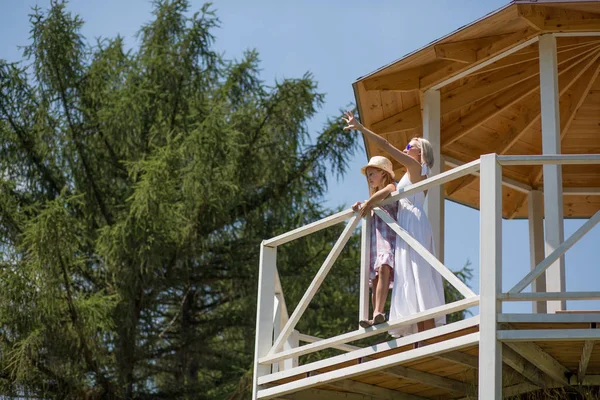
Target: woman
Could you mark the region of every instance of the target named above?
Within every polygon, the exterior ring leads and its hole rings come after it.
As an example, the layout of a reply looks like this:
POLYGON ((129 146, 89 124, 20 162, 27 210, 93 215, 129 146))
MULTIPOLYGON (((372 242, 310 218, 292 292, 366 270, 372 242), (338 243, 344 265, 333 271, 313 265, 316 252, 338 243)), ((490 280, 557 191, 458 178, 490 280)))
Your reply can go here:
MULTIPOLYGON (((416 313, 445 304, 442 276, 432 267, 411 247, 401 238, 397 236, 395 252, 394 282, 392 292, 390 315, 390 321, 401 318, 405 318, 416 313)), ((397 190, 419 182, 429 177, 434 162, 433 149, 430 143, 422 138, 413 138, 403 151, 391 145, 388 141, 366 128, 356 120, 352 112, 346 112, 344 120, 347 125, 343 130, 358 130, 405 167, 407 171, 397 185, 397 190)), ((426 192, 420 192, 401 199, 399 203, 397 220, 400 227, 417 240, 430 252, 435 255, 435 250, 431 226, 423 209, 426 192)), ((393 337, 405 336, 420 331, 426 330, 445 323, 445 316, 424 321, 414 325, 402 327, 389 332, 393 337)))

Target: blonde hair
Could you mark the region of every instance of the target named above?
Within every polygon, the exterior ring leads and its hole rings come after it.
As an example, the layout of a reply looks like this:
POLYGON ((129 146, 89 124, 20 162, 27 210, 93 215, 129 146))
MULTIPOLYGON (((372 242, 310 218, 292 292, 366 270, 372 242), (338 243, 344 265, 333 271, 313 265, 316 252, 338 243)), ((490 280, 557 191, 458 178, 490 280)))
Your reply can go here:
POLYGON ((370 184, 369 186, 368 179, 368 175, 367 178, 367 182, 369 189, 369 195, 372 196, 379 190, 380 190, 390 184, 394 184, 395 183, 393 179, 390 174, 386 171, 382 169, 372 166, 367 167, 377 169, 383 172, 383 175, 381 183, 380 182, 380 187, 372 188, 370 184))
POLYGON ((426 139, 418 137, 414 137, 412 140, 416 140, 421 151, 421 164, 426 164, 430 168, 432 168, 434 164, 434 153, 433 148, 430 142, 426 139))

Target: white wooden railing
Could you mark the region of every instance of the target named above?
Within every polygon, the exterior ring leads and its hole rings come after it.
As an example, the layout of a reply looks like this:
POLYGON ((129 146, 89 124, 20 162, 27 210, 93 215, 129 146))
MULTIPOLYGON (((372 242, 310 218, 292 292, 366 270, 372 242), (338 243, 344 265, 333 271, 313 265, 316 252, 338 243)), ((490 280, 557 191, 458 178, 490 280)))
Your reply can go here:
MULTIPOLYGON (((497 373, 498 356, 502 350, 497 337, 511 337, 504 331, 498 331, 499 318, 503 301, 535 301, 585 299, 600 299, 600 292, 520 293, 600 221, 600 211, 596 212, 588 221, 541 262, 508 292, 502 293, 501 230, 502 206, 502 167, 508 165, 581 164, 600 164, 600 155, 499 156, 495 154, 487 154, 476 160, 397 191, 381 204, 386 204, 419 192, 424 191, 470 174, 480 175, 480 282, 480 295, 476 294, 461 281, 441 262, 380 209, 375 207, 375 213, 379 216, 453 286, 463 295, 464 299, 419 313, 408 318, 392 321, 365 329, 360 329, 330 338, 323 339, 301 334, 295 330, 296 325, 360 221, 358 215, 349 209, 265 241, 261 243, 253 391, 253 399, 258 398, 257 391, 259 387, 275 380, 303 373, 315 368, 371 355, 376 352, 408 344, 467 327, 479 325, 479 333, 450 340, 447 346, 463 346, 477 341, 491 351, 484 352, 479 365, 489 363, 489 370, 479 370, 482 374, 497 373), (276 266, 277 246, 344 222, 346 226, 292 314, 288 314, 276 266), (480 315, 449 325, 362 349, 346 344, 360 339, 383 333, 390 330, 466 309, 480 304, 480 315), (298 366, 298 357, 328 348, 334 348, 349 352, 309 366, 298 366), (299 347, 300 342, 309 343, 299 347)), ((368 233, 371 217, 366 217, 362 223, 361 257, 361 274, 358 319, 367 319, 369 307, 369 238, 368 233)), ((436 346, 427 346, 429 352, 439 351, 436 346)))

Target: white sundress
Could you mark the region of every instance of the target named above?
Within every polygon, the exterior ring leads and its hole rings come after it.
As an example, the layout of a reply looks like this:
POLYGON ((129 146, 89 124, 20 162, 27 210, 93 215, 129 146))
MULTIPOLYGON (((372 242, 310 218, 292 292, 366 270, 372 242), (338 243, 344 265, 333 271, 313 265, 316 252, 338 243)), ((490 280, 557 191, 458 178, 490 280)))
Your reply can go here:
MULTIPOLYGON (((442 276, 410 246, 397 235, 395 255, 394 282, 392 292, 390 314, 390 321, 408 317, 422 311, 445 304, 442 276)), ((399 201, 398 216, 398 224, 435 256, 435 249, 431 226, 423 209, 425 197, 425 192, 418 192, 399 201)), ((389 331, 390 335, 397 337, 409 335, 418 332, 417 324, 394 329, 389 331)), ((407 172, 398 183, 397 190, 412 184, 407 172)), ((445 324, 445 315, 435 319, 435 327, 445 324)), ((422 176, 429 176, 431 171, 425 163, 421 171, 422 176)))

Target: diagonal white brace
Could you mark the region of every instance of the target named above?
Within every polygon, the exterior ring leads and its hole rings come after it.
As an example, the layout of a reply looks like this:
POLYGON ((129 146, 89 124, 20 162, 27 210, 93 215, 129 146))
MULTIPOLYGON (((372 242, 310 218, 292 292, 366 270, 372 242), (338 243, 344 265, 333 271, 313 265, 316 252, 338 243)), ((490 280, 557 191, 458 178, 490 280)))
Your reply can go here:
POLYGON ((593 228, 600 220, 600 211, 598 211, 575 232, 540 263, 536 267, 511 289, 508 293, 519 293, 530 284, 557 260, 583 236, 593 228))
POLYGON ((268 354, 272 355, 280 350, 287 339, 294 329, 297 323, 321 285, 335 261, 341 252, 344 246, 354 231, 360 220, 359 216, 354 216, 348 223, 319 270, 302 298, 279 335, 273 346, 268 354))
POLYGON ((374 210, 376 214, 416 251, 453 286, 454 286, 466 299, 477 295, 459 279, 443 264, 430 252, 407 232, 399 226, 397 222, 379 208, 375 208, 374 210))

